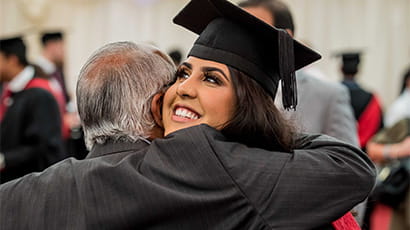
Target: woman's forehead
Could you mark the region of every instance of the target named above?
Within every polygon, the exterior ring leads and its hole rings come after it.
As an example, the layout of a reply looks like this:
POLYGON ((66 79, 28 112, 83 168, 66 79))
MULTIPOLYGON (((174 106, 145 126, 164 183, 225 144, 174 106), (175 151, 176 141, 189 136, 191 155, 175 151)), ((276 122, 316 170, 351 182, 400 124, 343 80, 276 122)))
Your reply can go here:
POLYGON ((222 63, 204 59, 192 56, 189 56, 183 63, 187 64, 191 66, 191 68, 195 68, 210 67, 217 68, 221 70, 227 74, 229 74, 228 66, 227 65, 222 63))

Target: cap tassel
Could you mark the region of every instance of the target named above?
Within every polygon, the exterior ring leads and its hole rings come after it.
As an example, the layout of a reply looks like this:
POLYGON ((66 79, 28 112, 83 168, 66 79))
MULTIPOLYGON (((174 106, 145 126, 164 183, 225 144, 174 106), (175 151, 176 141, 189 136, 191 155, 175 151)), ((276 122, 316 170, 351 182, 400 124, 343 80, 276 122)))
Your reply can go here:
POLYGON ((294 63, 295 60, 294 55, 294 51, 293 40, 291 36, 284 30, 279 30, 278 40, 279 66, 279 72, 281 80, 282 94, 282 101, 283 105, 286 110, 290 110, 291 109, 296 110, 297 100, 297 88, 294 63))

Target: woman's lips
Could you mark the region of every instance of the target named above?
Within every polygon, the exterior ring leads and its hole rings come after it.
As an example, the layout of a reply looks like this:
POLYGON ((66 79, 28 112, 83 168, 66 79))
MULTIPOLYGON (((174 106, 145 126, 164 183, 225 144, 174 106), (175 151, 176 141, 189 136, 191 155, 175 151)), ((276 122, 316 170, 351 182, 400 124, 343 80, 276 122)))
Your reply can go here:
POLYGON ((174 109, 174 114, 173 112, 172 118, 174 121, 181 122, 187 122, 195 120, 198 120, 200 117, 200 115, 196 112, 189 108, 182 106, 176 106, 174 109))

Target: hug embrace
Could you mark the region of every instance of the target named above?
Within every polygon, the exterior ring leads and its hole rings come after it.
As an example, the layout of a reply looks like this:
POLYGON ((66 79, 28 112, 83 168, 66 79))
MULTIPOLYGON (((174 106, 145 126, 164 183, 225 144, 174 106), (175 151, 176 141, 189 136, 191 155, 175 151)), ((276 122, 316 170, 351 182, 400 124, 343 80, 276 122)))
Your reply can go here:
POLYGON ((273 104, 277 89, 281 87, 285 109, 297 109, 297 93, 294 71, 320 59, 320 55, 295 40, 284 31, 272 27, 225 0, 193 0, 174 18, 174 22, 199 35, 185 61, 176 69, 169 57, 155 47, 128 42, 118 42, 105 45, 92 55, 81 70, 77 86, 77 102, 87 144, 91 151, 85 160, 65 159, 42 172, 28 175, 0 186, 0 229, 11 229, 205 229, 327 229, 331 223, 341 217, 366 198, 373 188, 375 180, 375 168, 366 155, 358 148, 327 136, 298 134, 273 104))

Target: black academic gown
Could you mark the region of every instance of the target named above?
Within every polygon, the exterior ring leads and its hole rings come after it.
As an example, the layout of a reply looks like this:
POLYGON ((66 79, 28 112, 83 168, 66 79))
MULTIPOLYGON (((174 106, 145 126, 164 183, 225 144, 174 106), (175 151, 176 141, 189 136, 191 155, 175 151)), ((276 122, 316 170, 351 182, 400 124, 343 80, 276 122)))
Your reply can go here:
POLYGON ((357 123, 357 127, 360 147, 364 150, 366 149, 366 145, 370 138, 377 133, 377 131, 383 128, 383 115, 381 105, 379 101, 376 96, 372 93, 367 91, 362 88, 354 81, 346 80, 342 82, 349 90, 350 95, 351 99, 351 103, 357 123))
POLYGON ((86 160, 67 159, 49 168, 40 174, 33 174, 0 186, 0 229, 184 229, 311 229, 331 222, 344 214, 367 197, 374 184, 375 170, 370 160, 359 149, 325 136, 306 136, 299 139, 299 146, 303 146, 304 150, 297 150, 293 153, 273 152, 247 147, 240 144, 227 142, 220 133, 206 125, 200 125, 172 133, 165 138, 155 140, 150 146, 142 141, 132 144, 111 143, 95 146, 86 160))
POLYGON ((31 88, 12 94, 12 104, 8 108, 0 125, 0 151, 4 154, 5 158, 6 168, 0 172, 0 182, 3 183, 22 176, 32 172, 40 172, 52 164, 63 158, 63 144, 61 136, 61 124, 60 115, 57 104, 54 98, 48 91, 38 88, 31 88))

